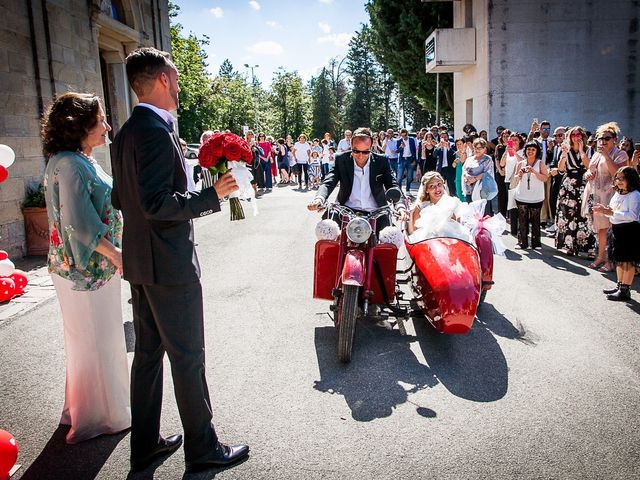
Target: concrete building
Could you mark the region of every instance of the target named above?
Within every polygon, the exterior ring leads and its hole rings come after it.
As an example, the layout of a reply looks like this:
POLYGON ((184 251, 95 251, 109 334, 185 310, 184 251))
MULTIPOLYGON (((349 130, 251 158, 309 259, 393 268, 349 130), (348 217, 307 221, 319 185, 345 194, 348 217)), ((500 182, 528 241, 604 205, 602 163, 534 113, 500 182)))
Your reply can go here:
MULTIPOLYGON (((45 165, 39 133, 39 123, 43 111, 55 95, 70 91, 98 93, 105 101, 107 119, 113 129, 112 136, 128 117, 136 98, 127 85, 124 61, 127 54, 139 46, 153 46, 170 52, 170 36, 167 0, 0 0, 0 79, 0 143, 8 145, 16 152, 16 161, 9 169, 9 178, 0 185, 0 249, 7 250, 12 257, 25 254, 24 224, 20 206, 28 187, 41 181, 45 165)), ((106 170, 111 171, 108 146, 95 150, 95 158, 106 170)))
POLYGON ((550 1, 528 0, 453 0, 453 29, 436 30, 425 43, 427 73, 454 72, 454 119, 456 135, 461 135, 464 123, 471 123, 479 129, 487 129, 491 138, 497 125, 528 132, 533 118, 550 120, 552 127, 560 125, 581 125, 590 130, 605 122, 616 120, 625 134, 640 140, 640 2, 628 0, 611 0, 604 2, 589 0, 550 1))

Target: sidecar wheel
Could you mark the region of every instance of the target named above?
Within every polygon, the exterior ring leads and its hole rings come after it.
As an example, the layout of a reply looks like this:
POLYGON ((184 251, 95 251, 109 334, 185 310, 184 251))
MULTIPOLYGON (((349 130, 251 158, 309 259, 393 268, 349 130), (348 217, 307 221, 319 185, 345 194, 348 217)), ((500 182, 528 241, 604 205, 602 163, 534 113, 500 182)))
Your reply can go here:
POLYGON ((359 287, 354 285, 344 285, 339 307, 338 340, 338 357, 341 362, 346 363, 350 362, 351 358, 353 342, 355 331, 357 309, 358 291, 359 287))

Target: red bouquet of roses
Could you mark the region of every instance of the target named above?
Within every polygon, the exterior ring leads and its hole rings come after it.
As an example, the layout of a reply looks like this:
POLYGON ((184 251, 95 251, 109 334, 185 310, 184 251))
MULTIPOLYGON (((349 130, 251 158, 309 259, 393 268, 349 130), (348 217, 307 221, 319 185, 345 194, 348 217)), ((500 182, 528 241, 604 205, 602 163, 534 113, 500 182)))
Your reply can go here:
POLYGON ((254 192, 250 183, 252 177, 245 164, 252 164, 253 156, 249 145, 243 138, 231 133, 215 133, 201 146, 198 157, 201 167, 206 168, 214 175, 218 174, 222 175, 231 169, 235 169, 233 174, 240 188, 240 195, 230 197, 231 220, 238 220, 246 218, 240 202, 240 196, 248 196, 254 192))

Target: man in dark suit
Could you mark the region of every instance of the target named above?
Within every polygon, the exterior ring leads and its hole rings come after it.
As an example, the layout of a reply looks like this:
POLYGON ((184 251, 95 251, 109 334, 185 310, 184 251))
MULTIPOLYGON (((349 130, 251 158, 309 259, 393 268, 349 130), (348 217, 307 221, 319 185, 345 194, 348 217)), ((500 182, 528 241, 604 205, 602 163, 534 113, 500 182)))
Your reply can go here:
POLYGON ((402 128, 400 131, 400 139, 397 140, 398 164, 397 182, 401 187, 404 173, 406 171, 407 179, 406 193, 410 193, 410 186, 413 180, 415 170, 417 162, 417 142, 415 138, 410 137, 406 128, 402 128))
POLYGON ((450 196, 457 196, 455 179, 456 177, 456 170, 453 164, 456 158, 455 152, 449 141, 447 131, 441 132, 439 142, 434 150, 434 156, 436 160, 436 171, 440 173, 446 181, 450 196))
MULTIPOLYGON (((309 210, 314 211, 321 207, 338 184, 339 188, 337 202, 358 211, 366 212, 371 211, 387 204, 385 193, 387 189, 398 186, 385 156, 377 154, 371 152, 372 138, 369 128, 358 128, 353 134, 351 143, 352 149, 336 156, 334 166, 329 172, 319 189, 314 199, 308 206, 309 210)), ((389 225, 389 219, 385 217, 379 217, 377 224, 378 233, 384 227, 389 225)), ((401 215, 401 219, 406 219, 406 210, 403 204, 399 203, 397 205, 401 215)))
POLYGON ((115 138, 112 151, 113 205, 122 211, 125 222, 123 236, 123 276, 131 285, 136 344, 131 376, 131 470, 136 471, 144 469, 159 458, 175 451, 183 443, 181 434, 165 438, 160 437, 160 419, 162 396, 163 359, 166 351, 171 364, 176 400, 184 430, 186 470, 194 470, 233 463, 249 453, 246 445, 227 446, 219 442, 212 423, 212 412, 205 375, 203 311, 200 270, 195 250, 192 219, 220 211, 219 199, 239 188, 230 174, 222 175, 213 185, 198 192, 188 191, 185 163, 174 128, 174 120, 169 111, 178 107, 178 72, 169 59, 169 54, 152 48, 141 48, 128 55, 126 66, 129 83, 140 101, 115 138))

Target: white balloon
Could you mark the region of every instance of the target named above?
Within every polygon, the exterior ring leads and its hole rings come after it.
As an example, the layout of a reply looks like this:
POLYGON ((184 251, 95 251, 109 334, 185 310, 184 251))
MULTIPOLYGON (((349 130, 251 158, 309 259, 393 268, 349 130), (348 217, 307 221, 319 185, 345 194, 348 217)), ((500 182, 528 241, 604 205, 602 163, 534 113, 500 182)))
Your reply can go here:
POLYGON ((0 263, 0 277, 4 276, 8 276, 12 274, 15 270, 15 266, 13 262, 9 259, 7 258, 8 259, 1 260, 0 263))
POLYGON ((8 146, 0 143, 0 165, 7 168, 13 164, 15 159, 15 154, 13 150, 8 146))

